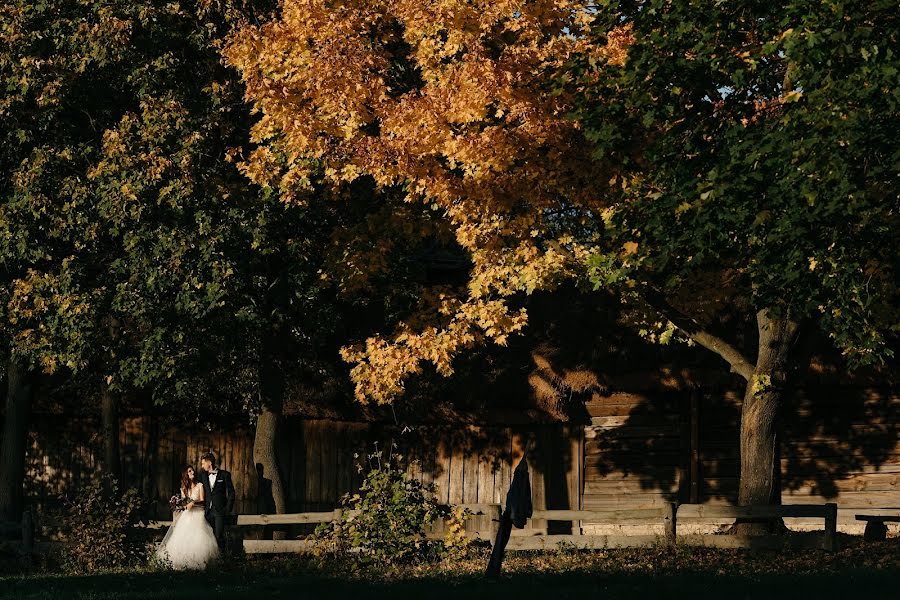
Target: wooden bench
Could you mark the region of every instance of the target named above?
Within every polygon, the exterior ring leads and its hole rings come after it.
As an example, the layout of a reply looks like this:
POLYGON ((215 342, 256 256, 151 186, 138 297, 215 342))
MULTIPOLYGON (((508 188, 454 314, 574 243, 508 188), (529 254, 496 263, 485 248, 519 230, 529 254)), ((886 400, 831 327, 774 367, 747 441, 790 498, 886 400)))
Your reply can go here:
POLYGON ((824 519, 824 536, 820 542, 817 535, 763 536, 705 535, 679 535, 679 544, 734 548, 780 548, 786 546, 804 548, 820 548, 830 551, 836 550, 837 526, 837 503, 828 503, 823 505, 780 505, 746 506, 683 504, 678 507, 677 518, 679 522, 702 521, 731 522, 737 519, 817 518, 824 519))
POLYGON ((866 510, 864 514, 856 514, 855 519, 866 522, 864 533, 864 541, 882 541, 886 539, 887 529, 886 522, 900 522, 900 508, 890 508, 888 509, 876 509, 866 510))

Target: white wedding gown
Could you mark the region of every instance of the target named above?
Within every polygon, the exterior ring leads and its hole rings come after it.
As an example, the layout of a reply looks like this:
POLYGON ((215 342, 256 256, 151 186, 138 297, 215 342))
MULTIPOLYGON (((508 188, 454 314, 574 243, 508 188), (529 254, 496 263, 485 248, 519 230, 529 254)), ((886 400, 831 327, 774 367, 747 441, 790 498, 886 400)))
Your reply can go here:
MULTIPOLYGON (((196 507, 190 510, 183 510, 168 531, 156 552, 157 557, 176 569, 204 569, 208 564, 219 556, 219 548, 212 528, 205 518, 203 507, 196 507)), ((197 484, 192 490, 190 496, 192 500, 199 500, 202 484, 197 484)))

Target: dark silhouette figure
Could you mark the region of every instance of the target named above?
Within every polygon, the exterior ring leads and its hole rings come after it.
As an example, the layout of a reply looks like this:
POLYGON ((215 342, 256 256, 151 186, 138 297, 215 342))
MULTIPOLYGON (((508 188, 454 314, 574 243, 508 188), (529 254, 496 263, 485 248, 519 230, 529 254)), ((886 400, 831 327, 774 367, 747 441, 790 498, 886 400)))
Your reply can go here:
POLYGON ((258 494, 258 501, 257 512, 260 514, 272 514, 277 513, 272 488, 272 480, 264 477, 264 466, 260 463, 256 463, 258 494))
POLYGON ((501 516, 500 524, 486 573, 487 577, 496 577, 500 574, 506 545, 509 540, 512 527, 523 528, 533 513, 528 465, 526 458, 524 454, 514 472, 510 487, 507 494, 505 508, 501 516))

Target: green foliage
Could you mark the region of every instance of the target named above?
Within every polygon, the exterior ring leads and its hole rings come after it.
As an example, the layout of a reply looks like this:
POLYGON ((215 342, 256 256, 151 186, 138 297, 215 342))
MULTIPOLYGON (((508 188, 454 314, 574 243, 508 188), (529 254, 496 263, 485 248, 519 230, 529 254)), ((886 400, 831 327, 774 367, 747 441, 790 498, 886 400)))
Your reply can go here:
MULTIPOLYGON (((618 258, 621 268, 630 267, 633 279, 671 293, 683 290, 695 277, 711 270, 730 270, 738 288, 755 309, 774 307, 818 323, 847 357, 850 367, 880 362, 892 355, 891 338, 900 328, 897 276, 900 260, 900 207, 897 174, 900 169, 900 62, 896 3, 882 0, 872 2, 795 0, 787 3, 679 2, 600 3, 593 28, 597 43, 604 43, 611 29, 630 32, 626 61, 607 60, 587 53, 572 64, 579 105, 574 115, 583 122, 597 159, 617 166, 618 174, 608 193, 615 206, 605 230, 611 250, 635 244, 618 258)), ((594 265, 594 284, 615 284, 616 266, 599 259, 594 265)))
POLYGON ((102 380, 113 390, 140 390, 187 412, 206 398, 233 399, 250 405, 257 400, 256 371, 262 339, 272 330, 288 331, 281 341, 289 356, 316 370, 316 344, 335 327, 331 303, 321 301, 321 256, 331 230, 326 211, 282 206, 278 198, 249 186, 232 162, 234 148, 246 143, 250 118, 236 74, 222 66, 217 44, 236 22, 270 11, 269 0, 188 3, 63 1, 51 3, 7 0, 0 2, 4 22, 0 38, 0 212, 0 331, 13 349, 46 372, 67 371, 96 389, 102 380), (114 334, 108 324, 112 318, 118 325, 114 334))
POLYGON ((68 572, 80 574, 94 572, 98 570, 136 566, 144 556, 144 545, 134 538, 134 526, 140 522, 142 504, 138 491, 132 488, 121 491, 115 479, 110 474, 101 478, 95 478, 89 485, 85 486, 75 498, 67 501, 62 517, 66 526, 66 544, 64 552, 64 566, 68 572))
MULTIPOLYGON (((317 554, 350 558, 361 565, 370 564, 396 565, 440 556, 440 544, 425 539, 426 529, 437 520, 451 514, 449 508, 439 503, 435 496, 436 488, 433 483, 425 484, 411 477, 397 465, 398 457, 381 464, 381 453, 377 451, 369 458, 375 458, 378 462, 367 474, 357 494, 345 494, 341 502, 343 511, 340 521, 318 525, 314 535, 317 554)), ((460 512, 454 513, 456 526, 450 542, 454 552, 466 545, 458 540, 460 512)))

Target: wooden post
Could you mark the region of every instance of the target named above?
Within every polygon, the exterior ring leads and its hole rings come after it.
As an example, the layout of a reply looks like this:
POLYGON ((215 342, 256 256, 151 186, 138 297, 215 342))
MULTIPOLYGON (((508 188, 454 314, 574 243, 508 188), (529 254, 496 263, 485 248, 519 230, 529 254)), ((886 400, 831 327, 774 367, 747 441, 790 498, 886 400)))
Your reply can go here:
POLYGON ((493 507, 493 513, 490 518, 491 524, 490 530, 492 543, 496 538, 501 526, 502 510, 502 505, 496 503, 493 507))
POLYGON ((690 504, 699 504, 700 500, 700 461, 699 438, 699 398, 700 392, 695 386, 692 390, 690 400, 690 504))
POLYGON ((676 527, 677 505, 674 503, 667 503, 665 506, 665 511, 664 520, 666 544, 673 547, 676 543, 676 527))
POLYGON ((332 523, 336 531, 342 530, 343 524, 342 520, 343 512, 343 508, 338 508, 333 511, 332 523))
POLYGON ((824 551, 832 551, 836 550, 837 524, 837 503, 827 503, 825 506, 826 510, 825 523, 825 528, 823 544, 824 551))
POLYGON ((22 551, 28 561, 29 560, 34 551, 34 546, 35 526, 31 511, 26 509, 23 513, 22 520, 22 551))

